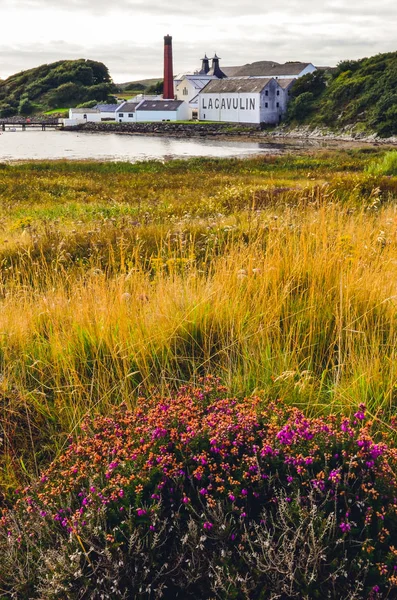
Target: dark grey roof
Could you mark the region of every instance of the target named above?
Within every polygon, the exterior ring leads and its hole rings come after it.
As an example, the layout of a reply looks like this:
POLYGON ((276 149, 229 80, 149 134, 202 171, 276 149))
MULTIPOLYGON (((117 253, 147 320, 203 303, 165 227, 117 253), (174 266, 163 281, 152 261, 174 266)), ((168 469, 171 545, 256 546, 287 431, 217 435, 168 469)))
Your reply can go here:
POLYGON ((118 104, 98 104, 94 107, 102 112, 115 112, 120 105, 118 104))
POLYGON ((228 79, 216 80, 211 80, 201 92, 201 94, 206 93, 237 93, 241 92, 250 93, 257 93, 263 90, 271 80, 271 78, 226 78, 228 79))
POLYGON ((238 77, 243 76, 262 76, 266 77, 289 76, 299 75, 305 68, 312 63, 292 62, 281 64, 269 61, 259 61, 249 64, 243 66, 235 72, 234 76, 238 77))
POLYGON ((126 102, 120 106, 119 105, 115 112, 122 113, 134 113, 139 103, 135 102, 126 102))
POLYGON ((159 100, 157 101, 146 101, 142 102, 139 106, 138 111, 176 111, 179 107, 179 106, 183 104, 183 101, 171 100, 159 100))

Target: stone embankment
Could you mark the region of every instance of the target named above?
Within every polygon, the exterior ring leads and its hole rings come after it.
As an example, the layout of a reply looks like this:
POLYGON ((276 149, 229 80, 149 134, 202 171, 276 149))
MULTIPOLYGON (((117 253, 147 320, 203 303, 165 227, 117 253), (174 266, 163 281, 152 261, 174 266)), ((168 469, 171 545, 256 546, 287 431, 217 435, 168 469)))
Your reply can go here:
POLYGON ((313 128, 305 126, 291 128, 283 125, 274 128, 270 127, 263 128, 259 125, 247 125, 228 123, 200 123, 196 122, 188 123, 163 122, 141 123, 100 123, 88 122, 72 127, 64 127, 64 131, 80 131, 90 133, 117 133, 133 135, 148 135, 187 138, 199 137, 206 138, 214 138, 237 137, 244 141, 250 140, 260 142, 276 141, 283 143, 293 140, 308 140, 330 142, 349 142, 393 145, 397 145, 397 137, 379 138, 375 133, 371 134, 355 131, 353 127, 337 131, 319 127, 313 128))
POLYGON ((134 134, 151 135, 164 135, 176 137, 199 137, 236 136, 246 137, 257 136, 261 133, 261 129, 259 125, 251 125, 245 126, 226 123, 181 123, 169 122, 135 123, 104 123, 86 122, 73 127, 64 127, 64 130, 71 131, 97 132, 134 134))
POLYGON ((349 142, 361 142, 375 144, 397 144, 397 137, 381 138, 376 133, 368 134, 370 133, 355 130, 354 126, 344 128, 338 131, 334 131, 330 129, 319 127, 302 126, 296 127, 279 126, 273 130, 266 133, 269 137, 294 139, 323 140, 349 142))

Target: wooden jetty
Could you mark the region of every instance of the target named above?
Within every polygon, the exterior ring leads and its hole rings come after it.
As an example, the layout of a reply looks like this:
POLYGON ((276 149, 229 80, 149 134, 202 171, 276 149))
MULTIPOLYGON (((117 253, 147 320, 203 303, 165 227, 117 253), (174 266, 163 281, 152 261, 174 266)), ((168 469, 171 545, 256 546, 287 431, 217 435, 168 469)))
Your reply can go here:
POLYGON ((14 131, 20 129, 23 131, 27 129, 38 129, 44 131, 47 129, 58 129, 63 127, 63 123, 62 120, 56 119, 48 119, 44 120, 34 119, 0 119, 0 129, 3 131, 9 130, 14 131))

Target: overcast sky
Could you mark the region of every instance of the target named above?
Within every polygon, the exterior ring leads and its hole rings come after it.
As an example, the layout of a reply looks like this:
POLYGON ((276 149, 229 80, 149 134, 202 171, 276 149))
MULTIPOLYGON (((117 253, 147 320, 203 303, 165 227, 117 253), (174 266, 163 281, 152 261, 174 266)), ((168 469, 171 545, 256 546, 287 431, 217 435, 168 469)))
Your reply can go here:
POLYGON ((216 51, 222 59, 221 65, 232 66, 260 60, 273 60, 279 62, 298 60, 312 62, 316 65, 334 65, 341 59, 362 57, 397 50, 397 0, 279 0, 271 2, 260 0, 170 0, 0 0, 0 77, 4 78, 19 71, 61 59, 88 58, 105 62, 116 83, 162 75, 163 35, 173 35, 174 72, 178 73, 198 67, 204 51, 210 56, 216 51))

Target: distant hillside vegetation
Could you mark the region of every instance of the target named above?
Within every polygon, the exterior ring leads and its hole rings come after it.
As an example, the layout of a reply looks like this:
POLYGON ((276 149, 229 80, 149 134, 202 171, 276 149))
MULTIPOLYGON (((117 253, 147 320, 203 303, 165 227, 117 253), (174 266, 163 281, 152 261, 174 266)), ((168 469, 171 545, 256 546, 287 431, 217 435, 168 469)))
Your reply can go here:
POLYGON ((161 77, 155 78, 145 79, 134 81, 117 84, 116 85, 119 91, 145 91, 149 88, 159 83, 163 79, 161 77))
POLYGON ((335 70, 328 72, 318 71, 300 78, 294 86, 292 92, 293 98, 289 105, 287 120, 293 124, 303 124, 324 125, 339 129, 353 124, 356 131, 374 132, 383 137, 397 135, 397 51, 359 60, 341 61, 335 70))
POLYGON ((74 107, 85 103, 94 104, 99 101, 111 100, 112 94, 116 89, 112 81, 107 68, 103 63, 90 60, 80 59, 78 60, 66 60, 44 65, 12 75, 7 79, 0 82, 0 117, 6 117, 18 114, 27 115, 37 112, 67 107, 74 107))

